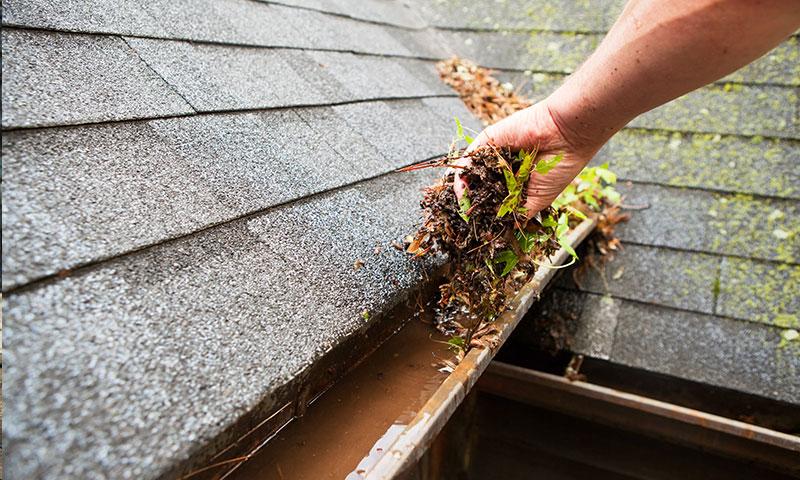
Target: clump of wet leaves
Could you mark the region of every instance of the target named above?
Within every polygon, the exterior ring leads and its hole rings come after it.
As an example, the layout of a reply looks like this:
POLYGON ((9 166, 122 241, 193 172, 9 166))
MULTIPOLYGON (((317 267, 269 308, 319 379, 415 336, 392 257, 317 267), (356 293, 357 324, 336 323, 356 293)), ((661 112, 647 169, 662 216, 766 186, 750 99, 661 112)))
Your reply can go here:
MULTIPOLYGON (((561 156, 545 159, 537 157, 537 152, 513 152, 507 148, 489 144, 466 153, 453 147, 447 158, 414 166, 408 170, 438 166, 451 166, 451 170, 435 184, 426 189, 421 204, 423 215, 423 225, 410 239, 407 251, 418 257, 434 252, 447 254, 451 260, 446 282, 440 285, 436 324, 441 331, 453 336, 452 344, 454 349, 463 351, 479 342, 479 338, 490 331, 489 324, 506 309, 510 299, 532 276, 544 260, 562 247, 577 260, 577 255, 566 239, 571 224, 575 224, 586 217, 583 211, 592 208, 581 198, 549 208, 528 221, 524 207, 526 186, 532 172, 546 174, 561 161, 561 156), (453 187, 456 168, 469 187, 459 201, 453 187), (467 156, 471 162, 466 166, 455 166, 454 161, 467 156)), ((458 123, 458 138, 471 142, 458 123)))

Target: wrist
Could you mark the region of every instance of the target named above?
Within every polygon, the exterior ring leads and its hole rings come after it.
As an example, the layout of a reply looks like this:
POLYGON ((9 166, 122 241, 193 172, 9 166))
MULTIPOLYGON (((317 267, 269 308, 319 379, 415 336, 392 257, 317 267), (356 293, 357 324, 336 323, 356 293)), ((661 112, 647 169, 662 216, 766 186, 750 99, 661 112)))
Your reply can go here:
POLYGON ((615 103, 613 96, 613 86, 604 87, 600 82, 591 82, 591 78, 585 80, 580 70, 572 76, 544 101, 553 122, 566 142, 576 151, 592 155, 597 151, 615 134, 632 119, 625 115, 622 106, 615 103))
POLYGON ((566 143, 570 146, 573 151, 591 155, 598 151, 620 128, 603 124, 593 118, 588 109, 598 109, 591 106, 588 102, 570 98, 565 98, 557 91, 545 100, 548 112, 553 123, 566 143))

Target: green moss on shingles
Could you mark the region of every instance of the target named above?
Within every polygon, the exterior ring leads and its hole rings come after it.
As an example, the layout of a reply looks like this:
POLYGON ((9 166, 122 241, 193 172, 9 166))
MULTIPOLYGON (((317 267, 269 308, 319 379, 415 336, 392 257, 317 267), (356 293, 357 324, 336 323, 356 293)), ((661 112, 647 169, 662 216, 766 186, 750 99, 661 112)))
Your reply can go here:
POLYGON ((632 126, 648 128, 701 132, 711 132, 744 135, 760 135, 784 137, 791 137, 797 135, 797 126, 794 112, 798 96, 792 88, 769 86, 743 86, 737 91, 725 91, 724 86, 709 86, 690 93, 656 109, 642 115, 631 122, 632 126))
POLYGON ((647 131, 627 128, 612 138, 605 150, 611 163, 620 178, 656 182, 675 186, 707 188, 737 192, 777 196, 787 198, 796 198, 800 193, 796 165, 800 160, 800 141, 758 138, 754 141, 739 137, 715 134, 683 134, 679 132, 647 131))
POLYGON ((561 33, 560 34, 533 32, 529 37, 524 47, 528 64, 535 70, 570 73, 582 63, 597 46, 601 37, 597 35, 573 33, 561 33))
POLYGON ((797 204, 781 203, 766 199, 754 199, 751 195, 743 194, 727 195, 715 194, 714 203, 708 211, 709 225, 715 234, 708 240, 713 250, 749 257, 764 258, 786 262, 795 263, 800 253, 800 218, 797 211, 797 204), (774 212, 781 212, 777 217, 774 212))
POLYGON ((800 46, 796 37, 791 37, 759 60, 744 67, 738 71, 726 77, 727 81, 758 83, 769 83, 796 86, 800 85, 800 46))
POLYGON ((800 307, 797 294, 800 289, 800 266, 755 261, 744 259, 726 258, 723 264, 717 310, 719 314, 755 321, 783 328, 800 328, 800 319, 797 314, 800 307))

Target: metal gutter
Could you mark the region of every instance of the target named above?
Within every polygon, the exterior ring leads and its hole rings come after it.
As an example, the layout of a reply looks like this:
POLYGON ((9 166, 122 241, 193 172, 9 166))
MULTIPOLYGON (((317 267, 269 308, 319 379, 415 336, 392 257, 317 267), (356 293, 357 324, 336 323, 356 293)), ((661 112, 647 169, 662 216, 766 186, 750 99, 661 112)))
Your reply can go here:
POLYGON ((480 391, 523 403, 559 412, 669 441, 675 443, 736 458, 745 459, 779 472, 800 476, 800 437, 693 409, 581 381, 572 381, 567 378, 494 361, 477 384, 480 391))
MULTIPOLYGON (((497 332, 486 338, 493 348, 474 348, 468 352, 464 358, 417 414, 387 445, 384 455, 363 474, 366 479, 392 479, 412 467, 423 454, 473 387, 496 353, 555 274, 557 267, 564 264, 570 256, 564 249, 560 249, 543 264, 529 283, 524 286, 511 302, 511 308, 503 314, 494 322, 497 332)), ((590 218, 578 225, 568 236, 570 244, 576 247, 596 226, 596 219, 590 218)))

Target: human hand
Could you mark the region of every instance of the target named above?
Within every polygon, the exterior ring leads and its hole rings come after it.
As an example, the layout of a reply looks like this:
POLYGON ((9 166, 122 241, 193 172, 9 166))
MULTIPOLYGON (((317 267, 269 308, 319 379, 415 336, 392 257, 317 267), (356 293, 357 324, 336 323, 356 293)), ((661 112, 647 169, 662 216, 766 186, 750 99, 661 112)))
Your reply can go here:
MULTIPOLYGON (((524 204, 528 216, 532 216, 551 205, 558 196, 581 171, 599 149, 603 143, 567 138, 562 132, 568 131, 561 126, 557 116, 550 110, 546 100, 518 112, 483 130, 469 147, 468 151, 490 142, 499 147, 509 147, 514 151, 522 150, 531 151, 538 148, 537 160, 548 159, 563 153, 563 159, 551 170, 545 174, 533 172, 526 187, 526 199, 524 204)), ((454 189, 457 197, 461 198, 467 186, 466 182, 458 176, 458 170, 455 171, 454 189)))

